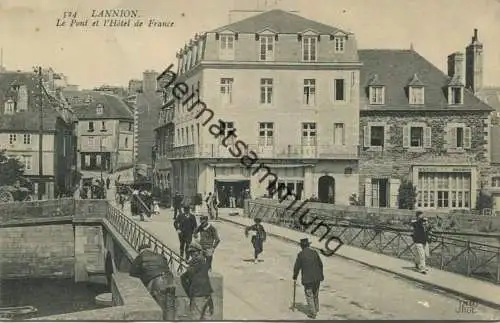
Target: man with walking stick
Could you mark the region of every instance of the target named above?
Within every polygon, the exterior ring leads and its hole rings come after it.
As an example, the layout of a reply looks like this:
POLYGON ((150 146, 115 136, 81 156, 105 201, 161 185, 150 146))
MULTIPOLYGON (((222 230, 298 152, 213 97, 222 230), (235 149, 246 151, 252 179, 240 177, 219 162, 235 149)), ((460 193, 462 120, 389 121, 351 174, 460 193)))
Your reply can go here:
MULTIPOLYGON (((320 283, 324 280, 323 269, 323 264, 318 252, 310 248, 309 240, 306 238, 300 240, 300 245, 302 250, 298 253, 295 263, 293 272, 294 288, 294 295, 295 293, 296 280, 300 271, 301 272, 302 284, 304 287, 306 299, 309 309, 308 317, 314 319, 319 311, 319 291, 320 283)), ((295 296, 294 301, 295 303, 295 296)))

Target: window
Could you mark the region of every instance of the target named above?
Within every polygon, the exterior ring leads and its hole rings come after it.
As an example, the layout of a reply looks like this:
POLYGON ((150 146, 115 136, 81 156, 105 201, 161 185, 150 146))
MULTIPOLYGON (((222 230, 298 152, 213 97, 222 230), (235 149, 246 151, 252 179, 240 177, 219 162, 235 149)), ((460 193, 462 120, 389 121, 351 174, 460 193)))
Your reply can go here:
POLYGON ((494 187, 500 187, 500 177, 493 177, 491 182, 491 186, 494 187))
POLYGON ((23 143, 26 145, 30 145, 31 143, 31 134, 24 134, 23 137, 23 143))
POLYGON ((317 38, 318 37, 314 36, 303 37, 302 43, 303 61, 307 61, 311 62, 316 61, 317 49, 317 38))
POLYGON ((194 129, 194 125, 191 125, 191 140, 192 144, 195 144, 195 136, 194 129))
POLYGON ((316 133, 317 135, 316 127, 316 123, 303 123, 302 126, 302 145, 307 146, 311 146, 316 145, 316 133))
POLYGON ((423 147, 423 143, 424 133, 423 127, 411 127, 410 130, 410 147, 423 147))
POLYGON ((261 79, 260 85, 260 103, 263 104, 271 104, 272 102, 273 84, 273 80, 271 79, 261 79))
POLYGON ((384 146, 385 138, 385 127, 383 126, 371 126, 370 129, 371 136, 370 139, 370 146, 375 147, 382 147, 384 146))
POLYGON ((15 134, 9 134, 9 144, 12 145, 16 142, 17 138, 17 135, 15 134))
POLYGON ((129 123, 128 126, 128 131, 132 131, 133 127, 133 123, 129 123))
POLYGON ((438 173, 430 172, 419 172, 417 187, 417 206, 420 208, 470 208, 471 184, 471 173, 451 172, 442 172, 438 173))
POLYGON ((183 127, 181 130, 181 145, 184 145, 185 143, 185 130, 183 127))
POLYGON ((370 104, 384 104, 385 100, 385 88, 383 87, 379 87, 371 86, 369 90, 370 93, 369 94, 370 104))
POLYGON ((105 121, 102 121, 101 124, 101 131, 106 131, 106 128, 105 121))
POLYGON ((403 127, 403 148, 430 148, 432 143, 431 138, 431 128, 424 125, 418 124, 412 124, 403 127))
POLYGON ((273 139, 274 131, 274 124, 270 122, 263 122, 259 123, 259 146, 273 146, 274 142, 274 137, 273 139))
POLYGON ((128 137, 125 137, 124 144, 125 148, 128 148, 128 137))
POLYGON ((234 36, 232 35, 221 35, 220 38, 220 58, 223 59, 234 59, 234 36))
POLYGON ((88 145, 91 147, 95 146, 95 140, 94 140, 95 138, 91 136, 92 137, 88 137, 88 145))
POLYGON ((13 114, 15 111, 15 104, 13 100, 10 99, 5 102, 5 106, 4 113, 7 114, 13 114))
POLYGON ((467 149, 471 149, 471 128, 462 126, 453 126, 448 129, 448 136, 449 136, 448 140, 449 148, 467 149))
POLYGON ((336 37, 334 38, 335 46, 335 52, 339 53, 344 52, 345 38, 343 37, 336 37))
POLYGON ((190 144, 190 140, 191 136, 189 134, 189 127, 186 127, 186 144, 190 144))
POLYGON ((449 90, 449 104, 454 105, 458 104, 462 104, 463 100, 463 88, 461 87, 450 87, 449 90))
MULTIPOLYGON (((296 200, 301 200, 303 196, 302 196, 304 185, 304 180, 293 180, 287 179, 285 180, 281 178, 276 182, 275 181, 274 188, 270 191, 275 193, 274 194, 273 198, 282 200, 288 192, 290 192, 295 195, 296 200)), ((288 195, 287 199, 292 199, 294 195, 288 195)), ((270 180, 268 185, 272 185, 270 180)))
POLYGON ((235 132, 234 122, 226 121, 222 129, 223 131, 223 136, 221 136, 218 138, 222 141, 225 137, 230 137, 226 140, 226 144, 231 145, 233 145, 232 144, 234 140, 234 136, 230 136, 230 134, 235 132))
POLYGON ((419 87, 411 86, 409 89, 409 103, 412 104, 419 105, 424 104, 424 87, 419 87))
POLYGON ((181 143, 180 140, 181 139, 180 134, 180 129, 177 129, 176 143, 179 145, 181 143))
POLYGON ((24 166, 26 171, 27 170, 32 170, 32 156, 22 156, 21 158, 21 162, 24 166))
POLYGON ((103 113, 103 106, 102 104, 98 104, 96 107, 96 114, 98 115, 102 115, 103 113))
POLYGON ((230 104, 232 101, 232 91, 233 79, 231 78, 222 78, 220 81, 220 91, 223 101, 223 103, 230 104))
POLYGON ((88 132, 94 132, 94 124, 93 122, 89 122, 88 125, 88 132))
POLYGON ((303 104, 311 106, 315 105, 316 88, 315 83, 315 79, 305 79, 304 82, 304 89, 303 104))
POLYGON ((334 93, 335 101, 345 101, 346 97, 345 92, 345 80, 343 79, 335 79, 334 82, 334 93))
POLYGON ((342 123, 335 123, 334 126, 334 137, 333 139, 334 145, 345 145, 345 137, 344 124, 342 123))
POLYGON ((261 36, 260 39, 260 60, 263 61, 270 61, 274 59, 274 36, 261 36))

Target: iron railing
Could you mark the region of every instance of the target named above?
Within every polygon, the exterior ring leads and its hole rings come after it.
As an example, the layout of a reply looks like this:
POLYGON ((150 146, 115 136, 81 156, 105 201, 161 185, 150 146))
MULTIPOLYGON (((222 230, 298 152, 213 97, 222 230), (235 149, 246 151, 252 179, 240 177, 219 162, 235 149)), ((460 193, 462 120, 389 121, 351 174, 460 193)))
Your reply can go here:
MULTIPOLYGON (((334 219, 319 218, 309 215, 304 217, 303 223, 312 223, 311 225, 305 226, 301 223, 298 216, 293 214, 291 210, 286 210, 285 206, 281 207, 260 205, 255 204, 257 208, 248 213, 250 217, 259 216, 266 222, 304 232, 313 232, 321 221, 324 225, 320 226, 314 233, 319 238, 324 237, 324 241, 332 236, 337 236, 346 244, 379 253, 407 260, 414 261, 416 255, 411 230, 394 228, 376 224, 356 224, 349 221, 334 219), (267 211, 261 208, 267 206, 267 211)), ((433 234, 430 246, 430 256, 427 260, 429 266, 483 280, 500 284, 500 241, 496 245, 455 238, 441 234, 433 234)))
POLYGON ((186 261, 178 254, 169 248, 157 238, 145 230, 132 219, 128 217, 123 213, 109 204, 107 212, 106 218, 114 227, 123 238, 124 238, 136 251, 141 244, 149 243, 154 251, 163 256, 167 259, 170 268, 172 272, 180 274, 186 270, 188 266, 186 261))

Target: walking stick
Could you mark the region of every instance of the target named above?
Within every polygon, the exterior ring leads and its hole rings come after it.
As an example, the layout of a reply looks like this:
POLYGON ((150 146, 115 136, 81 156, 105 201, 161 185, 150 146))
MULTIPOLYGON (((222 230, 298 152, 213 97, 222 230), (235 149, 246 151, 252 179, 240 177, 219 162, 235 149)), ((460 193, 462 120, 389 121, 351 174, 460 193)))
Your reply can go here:
POLYGON ((294 311, 295 311, 296 295, 296 282, 294 279, 293 286, 293 297, 291 306, 291 310, 294 311))

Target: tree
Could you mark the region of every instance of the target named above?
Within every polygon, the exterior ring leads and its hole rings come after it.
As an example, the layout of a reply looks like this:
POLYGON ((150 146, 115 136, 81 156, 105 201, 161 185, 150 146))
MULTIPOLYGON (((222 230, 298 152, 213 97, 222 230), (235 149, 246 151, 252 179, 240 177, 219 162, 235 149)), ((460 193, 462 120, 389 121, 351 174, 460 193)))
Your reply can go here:
POLYGON ((18 183, 22 185, 25 181, 23 176, 24 174, 24 165, 16 158, 11 158, 6 155, 5 150, 0 151, 0 186, 11 185, 15 185, 18 183))
POLYGON ((493 207, 493 199, 491 195, 487 193, 484 189, 481 189, 478 194, 478 197, 476 203, 476 209, 482 212, 485 209, 492 209, 493 207))
POLYGON ((416 199, 417 195, 416 188, 411 181, 407 180, 404 180, 401 184, 398 191, 398 203, 399 209, 406 209, 413 210, 415 207, 416 199))

